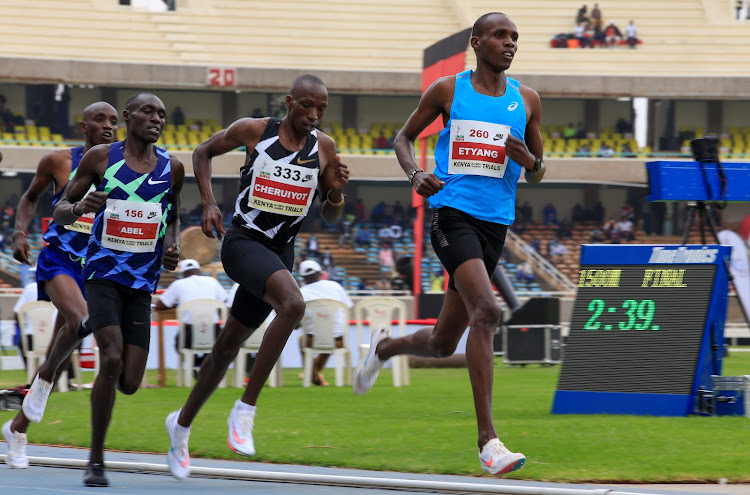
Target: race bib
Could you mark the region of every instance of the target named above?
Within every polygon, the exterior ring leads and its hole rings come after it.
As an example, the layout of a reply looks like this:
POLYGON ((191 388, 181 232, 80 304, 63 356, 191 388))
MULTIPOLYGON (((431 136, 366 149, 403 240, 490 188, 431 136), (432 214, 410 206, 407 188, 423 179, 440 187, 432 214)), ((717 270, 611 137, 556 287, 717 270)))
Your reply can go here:
POLYGON ((478 175, 501 178, 504 176, 508 160, 505 150, 505 142, 511 130, 510 126, 471 120, 455 120, 451 121, 448 173, 453 174, 478 175))
POLYGON ((160 203, 147 203, 113 199, 107 199, 103 220, 102 239, 102 246, 114 250, 138 253, 149 252, 154 252, 156 248, 160 226, 162 219, 162 207, 160 203))
MULTIPOLYGON (((95 212, 91 212, 85 214, 77 219, 76 221, 71 224, 63 226, 65 229, 89 235, 91 234, 92 229, 94 221, 96 215, 95 212)), ((95 190, 95 187, 92 185, 89 190, 81 200, 82 202, 90 192, 95 190)), ((71 178, 74 173, 75 172, 71 173, 71 178)))
POLYGON ((66 229, 69 230, 89 235, 91 234, 92 229, 95 217, 95 212, 90 212, 92 213, 87 213, 80 217, 73 223, 65 226, 66 229))
POLYGON ((248 207, 289 216, 302 216, 306 215, 312 201, 318 182, 317 169, 308 168, 273 160, 265 154, 261 154, 256 158, 250 192, 248 196, 248 207))

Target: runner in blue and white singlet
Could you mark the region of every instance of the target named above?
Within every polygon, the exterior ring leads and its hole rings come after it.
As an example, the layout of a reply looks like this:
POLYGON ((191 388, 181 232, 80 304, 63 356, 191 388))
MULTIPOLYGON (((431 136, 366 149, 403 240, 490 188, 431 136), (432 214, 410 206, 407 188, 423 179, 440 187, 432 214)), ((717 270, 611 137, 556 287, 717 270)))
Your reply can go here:
POLYGON ((123 116, 127 126, 127 138, 121 142, 93 148, 84 156, 77 172, 54 211, 54 220, 70 226, 82 214, 96 212, 84 270, 89 316, 85 329, 94 332, 99 348, 101 363, 92 394, 92 437, 89 464, 82 479, 86 486, 107 486, 103 449, 114 403, 115 389, 130 396, 139 389, 145 370, 150 341, 151 295, 158 283, 160 266, 174 271, 179 260, 179 198, 184 180, 184 168, 180 160, 155 146, 165 126, 167 113, 163 103, 157 96, 149 93, 136 93, 127 100, 123 116), (97 190, 86 193, 93 184, 97 190))
MULTIPOLYGON (((25 433, 30 421, 40 422, 44 408, 39 405, 46 401, 59 370, 67 368, 66 360, 81 341, 76 330, 87 311, 82 273, 90 227, 88 219, 76 219, 73 230, 52 222, 44 236, 47 245, 39 253, 36 274, 39 300, 51 300, 59 312, 53 337, 46 360, 40 368, 24 401, 23 411, 3 426, 3 432, 10 449, 6 461, 11 467, 23 468, 28 466, 25 450, 25 433)), ((38 201, 51 183, 54 187, 53 206, 58 202, 69 181, 75 174, 83 155, 95 145, 110 143, 114 140, 118 122, 117 111, 106 102, 96 102, 86 107, 83 111, 80 127, 85 139, 84 146, 70 149, 59 149, 46 154, 40 162, 30 185, 19 201, 13 236, 13 250, 15 259, 29 265, 30 247, 25 235, 37 208, 38 201)))
POLYGON ((543 145, 540 131, 541 103, 537 93, 505 75, 518 48, 518 32, 514 23, 504 14, 493 12, 482 16, 474 23, 470 40, 477 62, 476 70, 439 78, 424 93, 417 108, 396 137, 394 146, 400 165, 418 194, 429 199, 434 209, 430 237, 434 250, 450 277, 444 301, 435 326, 419 330, 410 336, 392 340, 384 331, 372 338, 370 354, 354 373, 354 392, 364 393, 373 386, 380 368, 391 357, 404 354, 437 357, 452 356, 467 326, 471 325, 467 339, 467 361, 476 410, 480 467, 483 471, 500 475, 519 469, 525 462, 525 455, 509 451, 497 437, 492 418, 493 340, 502 311, 493 291, 490 275, 496 268, 504 245, 507 229, 514 219, 516 187, 522 168, 527 182, 537 184, 544 176, 543 145), (439 137, 435 152, 436 169, 433 175, 420 169, 415 160, 413 142, 438 117, 445 126, 439 137))

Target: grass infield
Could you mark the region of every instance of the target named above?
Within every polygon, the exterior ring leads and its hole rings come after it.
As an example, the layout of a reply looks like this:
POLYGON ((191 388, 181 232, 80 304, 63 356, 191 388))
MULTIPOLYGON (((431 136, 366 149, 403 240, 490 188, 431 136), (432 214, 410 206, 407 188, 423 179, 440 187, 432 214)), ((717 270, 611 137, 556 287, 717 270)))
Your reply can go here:
MULTIPOLYGON (((259 399, 255 430, 256 455, 252 461, 427 473, 482 475, 477 456, 475 416, 466 369, 411 369, 411 386, 394 389, 389 370, 384 370, 370 393, 357 397, 349 387, 302 388, 297 369, 285 369, 283 388, 265 388, 259 399)), ((499 435, 511 450, 523 452, 528 460, 523 469, 510 474, 509 478, 545 481, 614 483, 619 482, 715 482, 724 477, 730 482, 750 482, 750 417, 657 417, 602 415, 552 415, 550 411, 560 367, 508 367, 499 360, 495 364, 494 416, 499 435)), ((175 388, 173 371, 167 389, 147 388, 130 397, 118 394, 106 445, 107 449, 147 452, 165 452, 169 446, 163 423, 167 414, 181 406, 190 389, 175 388)), ((87 447, 90 440, 89 391, 53 394, 41 425, 32 424, 28 432, 30 443, 87 447)), ((191 456, 240 460, 226 445, 228 412, 242 391, 238 389, 218 389, 206 404, 193 425, 190 442, 191 456)), ((724 362, 724 375, 750 374, 750 352, 733 351, 724 362)), ((22 384, 25 373, 18 371, 0 371, 0 388, 22 384)), ((0 421, 4 422, 15 415, 15 411, 0 411, 0 421)), ((150 383, 156 383, 155 373, 149 370, 150 383)))

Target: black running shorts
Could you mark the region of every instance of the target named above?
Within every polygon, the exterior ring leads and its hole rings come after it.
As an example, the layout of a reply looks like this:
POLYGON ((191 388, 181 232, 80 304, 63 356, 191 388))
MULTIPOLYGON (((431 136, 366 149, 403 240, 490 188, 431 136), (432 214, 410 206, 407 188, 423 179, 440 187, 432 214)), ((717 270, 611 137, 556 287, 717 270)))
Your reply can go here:
POLYGON ((258 328, 272 310, 271 306, 263 299, 267 280, 271 275, 280 270, 292 271, 294 260, 294 243, 287 243, 281 251, 272 249, 255 239, 240 226, 232 226, 223 241, 221 257, 225 272, 233 280, 239 284, 231 309, 232 316, 248 327, 253 329, 258 328))
POLYGON ((489 277, 491 277, 500 258, 505 241, 508 226, 477 219, 459 210, 448 207, 443 207, 434 210, 431 228, 431 240, 434 251, 450 276, 448 285, 450 289, 456 290, 453 276, 456 269, 463 263, 471 259, 482 259, 485 265, 489 277))
POLYGON ((148 351, 150 342, 151 316, 151 294, 144 290, 130 288, 106 279, 93 279, 85 281, 89 318, 87 326, 95 332, 100 329, 109 326, 120 326, 124 343, 140 347, 148 351))

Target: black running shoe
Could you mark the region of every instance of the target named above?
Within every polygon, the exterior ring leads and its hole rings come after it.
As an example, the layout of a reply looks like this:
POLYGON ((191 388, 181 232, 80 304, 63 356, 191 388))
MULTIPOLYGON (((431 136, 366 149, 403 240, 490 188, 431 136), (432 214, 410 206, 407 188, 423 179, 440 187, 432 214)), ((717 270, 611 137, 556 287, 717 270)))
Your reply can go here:
POLYGON ((80 340, 92 333, 92 331, 88 325, 89 315, 85 315, 79 323, 77 330, 77 335, 80 340))
POLYGON ((95 487, 106 487, 110 485, 106 476, 103 463, 95 462, 89 465, 83 477, 84 486, 95 487))

